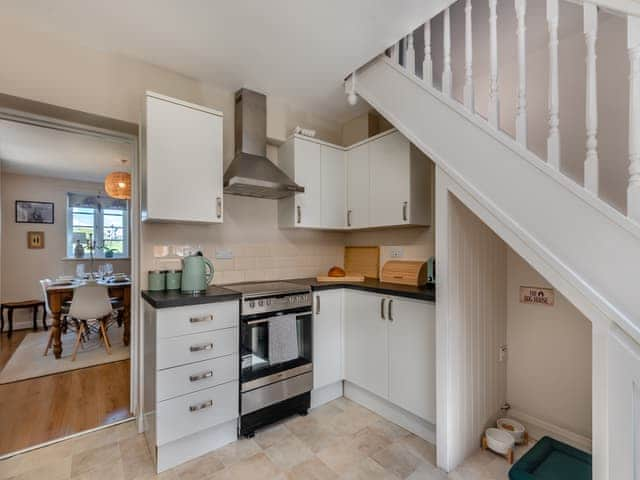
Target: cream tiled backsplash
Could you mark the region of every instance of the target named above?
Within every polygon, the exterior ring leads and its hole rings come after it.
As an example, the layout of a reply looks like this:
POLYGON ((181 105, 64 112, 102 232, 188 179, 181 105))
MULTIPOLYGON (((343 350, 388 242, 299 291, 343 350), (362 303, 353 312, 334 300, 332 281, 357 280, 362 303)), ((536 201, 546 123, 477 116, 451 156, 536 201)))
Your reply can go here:
POLYGON ((217 285, 249 281, 277 280, 295 278, 313 277, 326 273, 331 267, 336 265, 342 267, 344 263, 344 247, 340 245, 295 245, 279 243, 275 244, 235 244, 194 246, 186 245, 155 245, 153 249, 154 253, 154 269, 169 269, 180 268, 182 254, 190 249, 197 249, 202 251, 205 257, 209 258, 214 265, 215 271, 213 283, 217 285), (216 252, 224 251, 232 251, 233 259, 215 259, 216 252))

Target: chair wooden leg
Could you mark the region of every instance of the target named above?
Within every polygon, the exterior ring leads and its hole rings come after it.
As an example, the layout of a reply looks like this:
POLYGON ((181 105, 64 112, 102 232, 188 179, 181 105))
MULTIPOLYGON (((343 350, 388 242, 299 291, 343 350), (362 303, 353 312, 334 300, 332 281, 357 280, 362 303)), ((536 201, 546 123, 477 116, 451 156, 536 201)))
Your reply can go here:
POLYGON ((72 357, 72 361, 75 361, 77 354, 77 352, 81 342, 82 336, 84 332, 84 324, 81 323, 80 329, 78 330, 75 343, 72 357))
POLYGON ((42 307, 42 322, 44 330, 46 331, 48 330, 47 321, 46 323, 47 315, 46 309, 43 305, 42 307))
POLYGON ((111 354, 111 350, 109 342, 104 325, 104 321, 102 319, 99 323, 100 325, 100 329, 107 353, 110 355, 111 354))
POLYGON ((0 307, 0 335, 4 329, 4 307, 0 307))
POLYGON ((33 331, 37 331, 37 317, 38 309, 37 307, 33 307, 32 310, 32 317, 33 327, 33 331))
POLYGON ((49 335, 48 341, 44 352, 43 356, 47 356, 48 352, 52 345, 53 341, 53 331, 51 331, 49 335))
POLYGON ((11 338, 13 331, 13 308, 8 308, 8 338, 11 338))

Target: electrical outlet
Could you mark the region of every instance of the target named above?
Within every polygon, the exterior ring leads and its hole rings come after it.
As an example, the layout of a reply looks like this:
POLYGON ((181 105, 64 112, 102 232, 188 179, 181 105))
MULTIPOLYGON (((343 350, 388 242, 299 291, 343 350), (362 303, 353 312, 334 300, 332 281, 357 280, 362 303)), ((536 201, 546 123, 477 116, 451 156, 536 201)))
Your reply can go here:
POLYGON ((402 258, 403 256, 403 249, 401 248, 394 248, 396 247, 392 248, 390 254, 391 258, 402 258))
POLYGON ((229 260, 233 259, 233 251, 229 249, 216 249, 215 254, 215 258, 218 260, 229 260))

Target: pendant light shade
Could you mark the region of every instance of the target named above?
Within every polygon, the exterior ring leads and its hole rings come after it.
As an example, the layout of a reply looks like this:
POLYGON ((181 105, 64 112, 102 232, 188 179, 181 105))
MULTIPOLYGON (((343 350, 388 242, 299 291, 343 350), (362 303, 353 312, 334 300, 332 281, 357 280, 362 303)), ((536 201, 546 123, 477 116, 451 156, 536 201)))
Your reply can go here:
MULTIPOLYGON (((131 199, 131 176, 128 172, 120 171, 115 171, 106 176, 104 184, 106 193, 112 198, 121 199, 131 199)), ((122 163, 126 163, 125 159, 122 163)))

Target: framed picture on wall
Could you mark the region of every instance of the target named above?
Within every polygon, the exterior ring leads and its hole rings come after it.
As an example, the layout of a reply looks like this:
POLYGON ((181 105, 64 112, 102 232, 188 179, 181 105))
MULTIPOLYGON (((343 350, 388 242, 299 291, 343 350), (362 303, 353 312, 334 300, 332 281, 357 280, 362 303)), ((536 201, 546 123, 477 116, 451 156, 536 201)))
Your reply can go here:
POLYGON ((15 223, 54 224, 54 203, 50 202, 26 201, 17 200, 15 203, 15 223))

